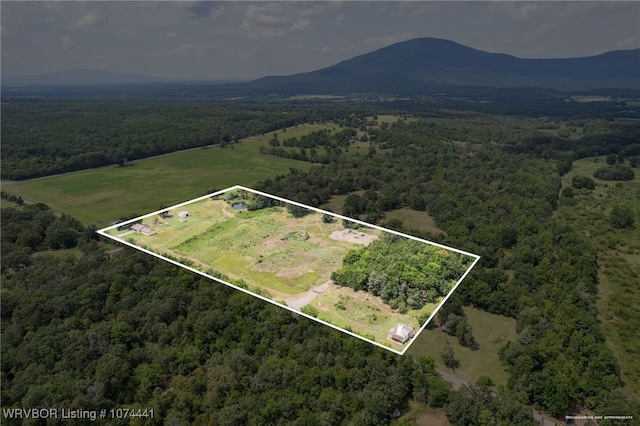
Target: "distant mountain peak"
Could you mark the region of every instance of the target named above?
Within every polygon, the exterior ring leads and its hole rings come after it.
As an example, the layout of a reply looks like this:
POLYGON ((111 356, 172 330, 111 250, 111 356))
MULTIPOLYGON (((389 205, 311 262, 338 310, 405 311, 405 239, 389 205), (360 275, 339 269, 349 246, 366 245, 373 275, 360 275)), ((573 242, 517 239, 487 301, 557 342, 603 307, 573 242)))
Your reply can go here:
POLYGON ((248 84, 252 87, 274 93, 349 93, 368 92, 410 94, 441 90, 448 86, 479 86, 495 88, 532 87, 562 90, 584 90, 598 88, 626 88, 640 90, 640 49, 615 51, 593 56, 577 58, 525 59, 502 53, 492 53, 472 48, 450 40, 426 37, 408 40, 380 48, 316 71, 286 76, 265 77, 248 84))

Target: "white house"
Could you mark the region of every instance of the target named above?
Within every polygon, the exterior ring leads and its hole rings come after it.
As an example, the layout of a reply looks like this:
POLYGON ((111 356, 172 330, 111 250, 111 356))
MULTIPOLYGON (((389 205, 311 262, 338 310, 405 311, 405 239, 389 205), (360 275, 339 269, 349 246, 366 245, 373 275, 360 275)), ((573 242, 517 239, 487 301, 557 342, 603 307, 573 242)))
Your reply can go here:
POLYGON ((396 341, 400 343, 404 343, 411 338, 413 338, 415 334, 413 327, 409 325, 409 326, 398 323, 394 327, 390 329, 388 335, 389 339, 396 341))

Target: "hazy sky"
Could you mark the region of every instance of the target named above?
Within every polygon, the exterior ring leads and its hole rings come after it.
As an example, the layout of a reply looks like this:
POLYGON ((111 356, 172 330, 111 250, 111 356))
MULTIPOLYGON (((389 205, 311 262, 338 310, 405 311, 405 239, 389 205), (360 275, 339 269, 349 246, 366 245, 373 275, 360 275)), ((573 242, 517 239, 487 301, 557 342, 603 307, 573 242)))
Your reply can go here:
POLYGON ((640 2, 523 2, 432 2, 428 1, 396 2, 333 1, 329 2, 121 2, 117 1, 103 2, 23 2, 1 1, 1 72, 6 75, 30 75, 72 68, 87 68, 174 78, 203 79, 255 78, 260 76, 290 74, 318 69, 399 41, 420 37, 445 38, 474 48, 528 58, 589 56, 607 51, 640 47, 640 2))

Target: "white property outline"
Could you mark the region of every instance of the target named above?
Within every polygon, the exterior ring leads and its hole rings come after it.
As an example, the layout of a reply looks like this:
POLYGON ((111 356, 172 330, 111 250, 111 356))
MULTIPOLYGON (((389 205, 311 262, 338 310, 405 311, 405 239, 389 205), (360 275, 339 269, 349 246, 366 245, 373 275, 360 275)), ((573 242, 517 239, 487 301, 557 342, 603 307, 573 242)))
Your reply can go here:
POLYGON ((106 227, 97 231, 98 234, 146 253, 205 277, 268 302, 297 314, 333 328, 339 331, 361 339, 369 343, 391 351, 402 356, 408 350, 411 345, 477 263, 481 257, 475 254, 392 230, 310 206, 239 185, 231 187, 218 191, 166 208, 106 227), (156 215, 162 212, 175 209, 237 189, 239 189, 301 207, 320 213, 328 215, 393 234, 469 256, 475 259, 472 263, 412 338, 406 345, 402 352, 335 325, 273 300, 210 275, 205 272, 198 270, 134 244, 110 234, 107 231, 156 215))

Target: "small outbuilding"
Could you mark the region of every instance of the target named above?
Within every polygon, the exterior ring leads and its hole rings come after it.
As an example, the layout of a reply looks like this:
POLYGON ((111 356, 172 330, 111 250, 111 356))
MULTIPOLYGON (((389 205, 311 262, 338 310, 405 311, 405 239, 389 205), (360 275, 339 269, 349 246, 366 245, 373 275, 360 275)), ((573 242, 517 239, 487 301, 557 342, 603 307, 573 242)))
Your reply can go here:
POLYGON ((153 229, 145 225, 138 223, 131 226, 131 230, 149 236, 155 235, 156 233, 153 229))
POLYGON ((413 327, 398 323, 394 327, 390 329, 388 335, 389 339, 396 341, 400 343, 404 343, 415 336, 415 333, 413 327))
POLYGON ((178 214, 178 215, 180 222, 182 222, 186 221, 189 216, 191 216, 190 212, 186 211, 180 211, 178 214))

